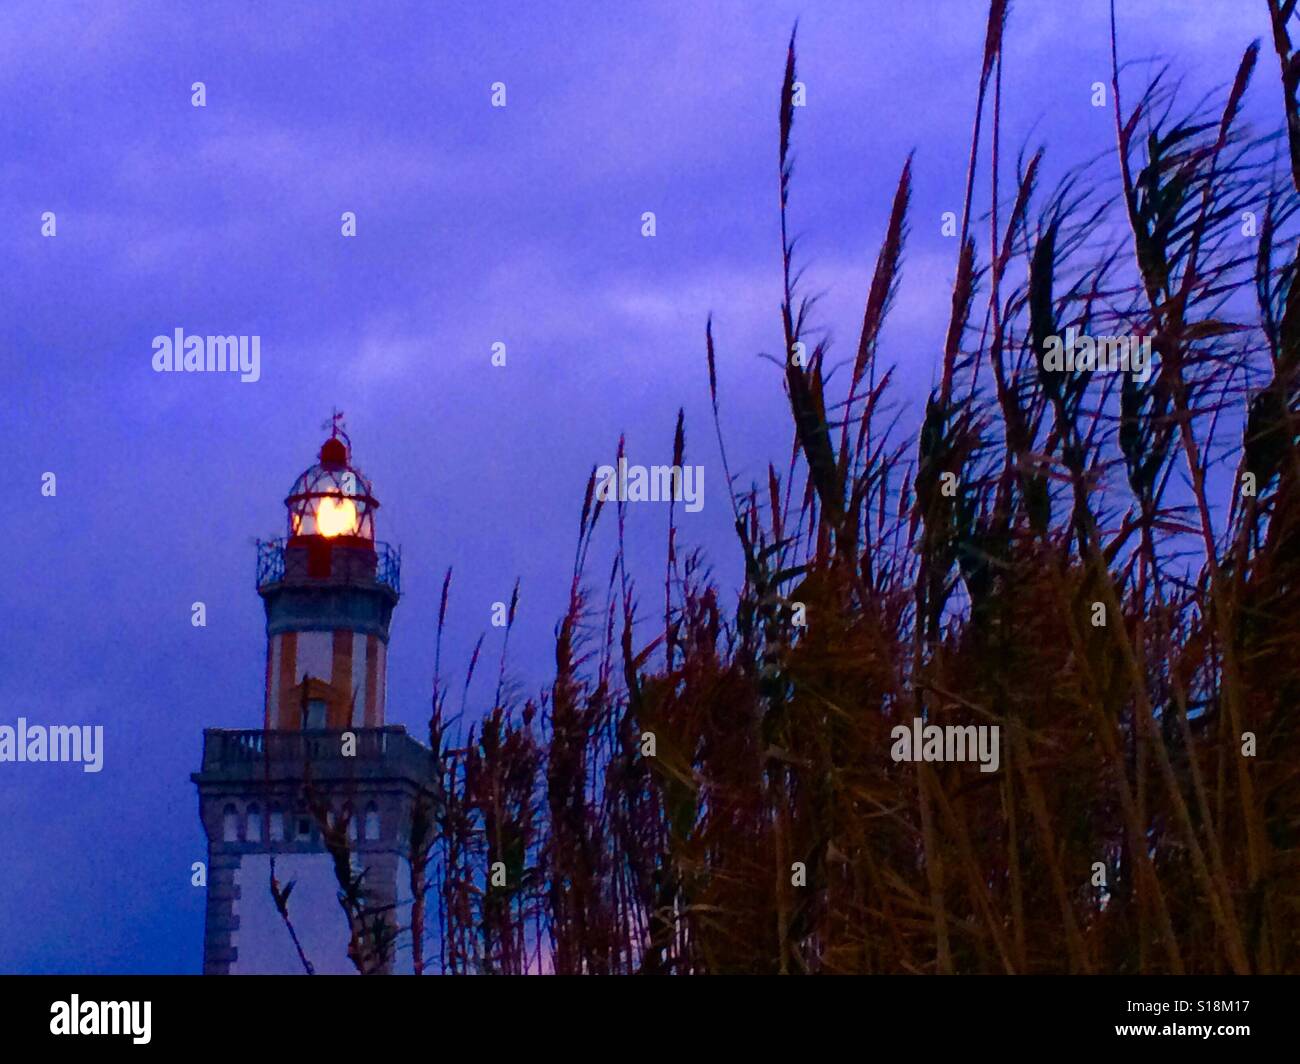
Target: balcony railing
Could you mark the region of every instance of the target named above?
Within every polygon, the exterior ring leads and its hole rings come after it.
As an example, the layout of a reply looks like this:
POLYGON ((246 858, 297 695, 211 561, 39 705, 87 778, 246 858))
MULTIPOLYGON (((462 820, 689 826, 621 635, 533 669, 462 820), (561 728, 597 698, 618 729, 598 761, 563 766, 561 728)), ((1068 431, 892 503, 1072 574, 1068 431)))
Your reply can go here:
POLYGON ((259 589, 267 585, 281 582, 284 577, 284 539, 267 541, 257 540, 257 576, 256 585, 259 589))
POLYGON ((346 757, 343 752, 343 730, 282 731, 205 729, 202 773, 256 779, 265 774, 279 778, 300 775, 306 765, 317 776, 350 775, 396 775, 422 781, 430 779, 433 768, 433 753, 397 725, 380 728, 357 728, 347 730, 355 739, 354 755, 346 757))
MULTIPOLYGON (((259 540, 257 544, 257 588, 260 589, 284 581, 286 576, 286 539, 280 538, 267 541, 259 540)), ((401 594, 400 579, 401 558, 399 550, 386 543, 377 541, 373 544, 375 557, 374 577, 375 583, 389 588, 396 594, 401 594)), ((356 566, 342 567, 346 571, 351 572, 356 566)), ((340 556, 349 548, 339 547, 340 556)))

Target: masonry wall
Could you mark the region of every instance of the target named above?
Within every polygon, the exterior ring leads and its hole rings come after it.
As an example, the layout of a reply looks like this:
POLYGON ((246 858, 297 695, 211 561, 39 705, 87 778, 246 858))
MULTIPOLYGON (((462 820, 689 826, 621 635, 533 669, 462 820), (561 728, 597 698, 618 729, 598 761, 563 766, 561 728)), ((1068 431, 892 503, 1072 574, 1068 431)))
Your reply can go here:
MULTIPOLYGON (((347 956, 347 919, 337 899, 339 888, 330 855, 325 851, 316 822, 289 793, 254 790, 242 794, 225 790, 203 794, 200 813, 208 839, 208 870, 203 969, 205 974, 304 974, 286 926, 276 909, 270 887, 271 855, 275 855, 276 875, 281 887, 295 882, 288 904, 290 917, 309 960, 321 974, 356 972, 347 956), (278 834, 270 809, 282 810, 278 834)), ((366 867, 370 905, 396 904, 389 917, 399 929, 392 967, 394 974, 411 972, 409 927, 411 904, 408 863, 403 856, 409 813, 409 794, 402 790, 362 788, 349 794, 354 817, 352 847, 354 867, 366 867)))
MULTIPOLYGON (((318 974, 357 974, 347 955, 348 932, 346 918, 337 900, 338 888, 330 858, 326 855, 289 854, 276 856, 276 876, 282 886, 292 880, 295 884, 289 903, 290 917, 307 956, 318 974)), ((267 854, 251 854, 242 858, 237 881, 239 885, 237 957, 228 974, 303 974, 303 968, 289 934, 274 904, 269 886, 271 856, 267 854)), ((405 859, 395 859, 399 926, 410 925, 410 892, 400 889, 409 883, 409 867, 405 859)), ((409 935, 400 936, 392 973, 411 974, 409 935)))

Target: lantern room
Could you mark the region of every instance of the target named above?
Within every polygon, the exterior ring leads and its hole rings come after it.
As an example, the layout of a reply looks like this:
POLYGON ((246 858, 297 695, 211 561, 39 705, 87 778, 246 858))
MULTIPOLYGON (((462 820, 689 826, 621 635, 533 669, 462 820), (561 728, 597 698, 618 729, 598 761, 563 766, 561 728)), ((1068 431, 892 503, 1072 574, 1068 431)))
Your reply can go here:
POLYGON ((293 541, 309 537, 321 537, 338 541, 374 541, 374 513, 378 506, 369 481, 351 465, 349 449, 343 438, 333 434, 320 448, 319 460, 298 477, 285 501, 288 512, 288 534, 291 546, 299 545, 293 541))

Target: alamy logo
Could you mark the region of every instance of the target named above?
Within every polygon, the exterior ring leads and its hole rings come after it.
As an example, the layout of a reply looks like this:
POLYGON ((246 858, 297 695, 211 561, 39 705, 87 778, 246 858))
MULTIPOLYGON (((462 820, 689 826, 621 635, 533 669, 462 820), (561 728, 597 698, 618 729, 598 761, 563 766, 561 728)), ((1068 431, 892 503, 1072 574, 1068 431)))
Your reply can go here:
POLYGON ((54 1001, 51 1006, 50 1032, 55 1035, 130 1035, 134 1044, 148 1044, 151 1038, 151 1002, 106 1001, 83 1001, 74 993, 69 1001, 54 1001))
POLYGON ((17 726, 0 725, 0 762, 64 762, 81 763, 85 773, 97 773, 102 769, 103 753, 103 726, 75 725, 29 726, 25 717, 18 717, 17 726))
POLYGON ((1048 372, 1074 371, 1131 373, 1137 383, 1145 383, 1152 374, 1151 360, 1152 348, 1151 337, 1078 335, 1073 325, 1067 329, 1064 339, 1058 335, 1048 336, 1045 341, 1041 367, 1048 372))
POLYGON ((699 512, 703 506, 703 485, 704 471, 702 466, 659 465, 648 467, 637 465, 629 466, 625 457, 620 457, 617 468, 607 465, 599 467, 596 472, 597 481, 595 497, 598 501, 619 501, 684 502, 686 512, 699 512))
POLYGON ((182 328, 177 327, 172 336, 160 335, 155 337, 152 344, 153 351, 152 366, 155 372, 238 372, 242 382, 255 382, 260 379, 260 336, 229 335, 225 336, 186 336, 182 328))
POLYGON ((925 724, 921 718, 915 718, 910 725, 897 725, 891 731, 891 737, 894 741, 890 754, 894 761, 956 762, 975 761, 979 763, 981 772, 997 772, 1000 762, 1000 726, 966 726, 925 724))

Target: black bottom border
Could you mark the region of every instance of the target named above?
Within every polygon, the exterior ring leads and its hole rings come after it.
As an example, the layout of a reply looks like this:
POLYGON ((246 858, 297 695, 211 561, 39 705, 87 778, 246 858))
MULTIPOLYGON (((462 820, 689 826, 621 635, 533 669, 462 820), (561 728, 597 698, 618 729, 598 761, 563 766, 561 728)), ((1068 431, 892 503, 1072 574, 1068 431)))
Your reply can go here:
POLYGON ((430 978, 122 976, 9 976, 0 977, 0 1021, 13 1044, 94 1051, 114 1043, 131 1052, 254 1049, 392 1050, 411 1039, 436 1052, 442 1039, 463 1048, 467 1039, 491 1055, 549 1047, 597 1052, 619 1046, 654 1051, 648 1039, 688 1060, 713 1043, 733 1052, 752 1040, 768 1059, 785 1044, 804 1053, 844 1043, 933 1049, 1115 1048, 1129 1042, 1136 1050, 1203 1045, 1215 1050, 1296 1048, 1300 1026, 1300 977, 837 977, 817 979, 718 977, 664 979, 597 977, 456 977, 430 978), (68 1027, 75 996, 82 1023, 124 1021, 125 1009, 101 1010, 97 1002, 139 1002, 132 1016, 140 1028, 149 1002, 147 1044, 128 1034, 53 1033, 52 1027, 68 1027))

